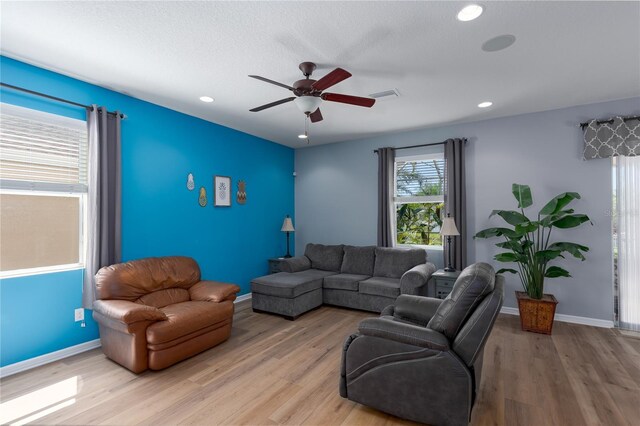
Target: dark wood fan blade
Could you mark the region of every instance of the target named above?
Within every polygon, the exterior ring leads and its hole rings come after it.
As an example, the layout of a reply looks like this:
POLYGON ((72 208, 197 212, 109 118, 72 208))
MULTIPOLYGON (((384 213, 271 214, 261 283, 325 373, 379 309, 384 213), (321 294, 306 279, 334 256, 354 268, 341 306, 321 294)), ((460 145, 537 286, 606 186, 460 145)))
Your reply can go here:
POLYGON ((319 108, 315 110, 317 111, 310 114, 309 117, 312 123, 318 122, 323 120, 323 117, 319 108))
POLYGON ((276 106, 282 104, 292 101, 297 98, 295 97, 296 96, 287 98, 257 107, 250 110, 252 112, 256 112, 276 106))
POLYGON ((253 75, 249 75, 249 77, 253 78, 269 83, 285 88, 292 91, 294 90, 294 88, 290 86, 259 76, 253 75))
POLYGON ((311 88, 318 91, 322 91, 352 76, 352 74, 345 70, 341 68, 336 68, 328 74, 318 80, 312 84, 311 88))
POLYGON ((372 107, 375 103, 375 99, 369 98, 360 97, 348 95, 331 93, 323 93, 321 96, 322 99, 326 101, 336 102, 349 104, 358 106, 367 107, 372 107))

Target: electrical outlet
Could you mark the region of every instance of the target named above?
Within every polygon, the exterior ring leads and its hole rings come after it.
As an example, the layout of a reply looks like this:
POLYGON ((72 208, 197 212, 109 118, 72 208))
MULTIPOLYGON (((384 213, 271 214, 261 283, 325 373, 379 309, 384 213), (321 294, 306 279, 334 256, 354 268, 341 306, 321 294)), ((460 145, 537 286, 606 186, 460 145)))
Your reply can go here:
POLYGON ((82 321, 84 321, 84 309, 82 308, 78 308, 76 309, 75 310, 75 322, 82 321))

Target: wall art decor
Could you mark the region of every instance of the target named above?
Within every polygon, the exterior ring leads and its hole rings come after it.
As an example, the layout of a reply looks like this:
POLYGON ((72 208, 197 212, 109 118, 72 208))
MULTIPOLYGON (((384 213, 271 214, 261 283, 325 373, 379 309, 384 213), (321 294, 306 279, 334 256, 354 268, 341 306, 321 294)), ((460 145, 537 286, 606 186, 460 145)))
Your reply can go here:
POLYGON ((244 180, 239 180, 237 186, 238 186, 237 197, 237 203, 240 204, 245 204, 246 202, 247 197, 246 192, 246 184, 244 180))
POLYGON ((192 191, 195 187, 194 177, 192 173, 190 173, 188 174, 187 183, 187 187, 189 191, 192 191))
POLYGON ((214 206, 231 206, 231 178, 227 176, 214 176, 214 206))
POLYGON ((199 191, 199 204, 201 207, 205 207, 207 204, 207 196, 205 187, 201 187, 199 191))

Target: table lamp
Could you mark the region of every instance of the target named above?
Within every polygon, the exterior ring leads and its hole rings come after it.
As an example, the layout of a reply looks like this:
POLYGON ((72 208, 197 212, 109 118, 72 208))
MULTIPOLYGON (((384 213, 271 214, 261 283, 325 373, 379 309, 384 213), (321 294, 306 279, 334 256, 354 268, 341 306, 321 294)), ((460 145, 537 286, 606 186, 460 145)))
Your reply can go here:
POLYGON ((294 232, 295 230, 293 226, 292 221, 289 215, 286 215, 286 216, 283 222, 281 229, 282 232, 286 232, 287 242, 287 252, 285 256, 283 257, 287 258, 291 258, 290 249, 289 236, 290 232, 294 232))
POLYGON ((447 272, 454 272, 456 269, 452 266, 451 259, 451 244, 452 236, 458 236, 460 235, 455 223, 454 218, 450 217, 450 214, 447 214, 447 217, 443 219, 443 222, 441 227, 440 234, 447 237, 448 261, 448 265, 444 270, 447 272))

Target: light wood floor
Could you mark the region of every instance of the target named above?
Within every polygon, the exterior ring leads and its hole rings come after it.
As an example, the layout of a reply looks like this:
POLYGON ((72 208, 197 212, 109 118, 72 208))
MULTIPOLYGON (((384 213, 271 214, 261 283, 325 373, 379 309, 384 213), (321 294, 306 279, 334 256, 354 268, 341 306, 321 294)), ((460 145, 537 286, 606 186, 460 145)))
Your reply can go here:
MULTIPOLYGON (((271 315, 257 314, 246 308, 237 310, 232 337, 226 343, 163 371, 135 375, 106 359, 98 349, 4 379, 1 383, 0 423, 30 420, 39 424, 255 424, 378 425, 410 423, 345 400, 338 395, 338 374, 342 343, 360 320, 372 314, 323 306, 292 322, 271 315), (47 401, 44 406, 34 400, 47 401)), ((618 331, 556 322, 552 337, 520 332, 517 316, 500 316, 485 349, 483 378, 472 420, 472 425, 640 425, 640 339, 621 335, 618 331)))

